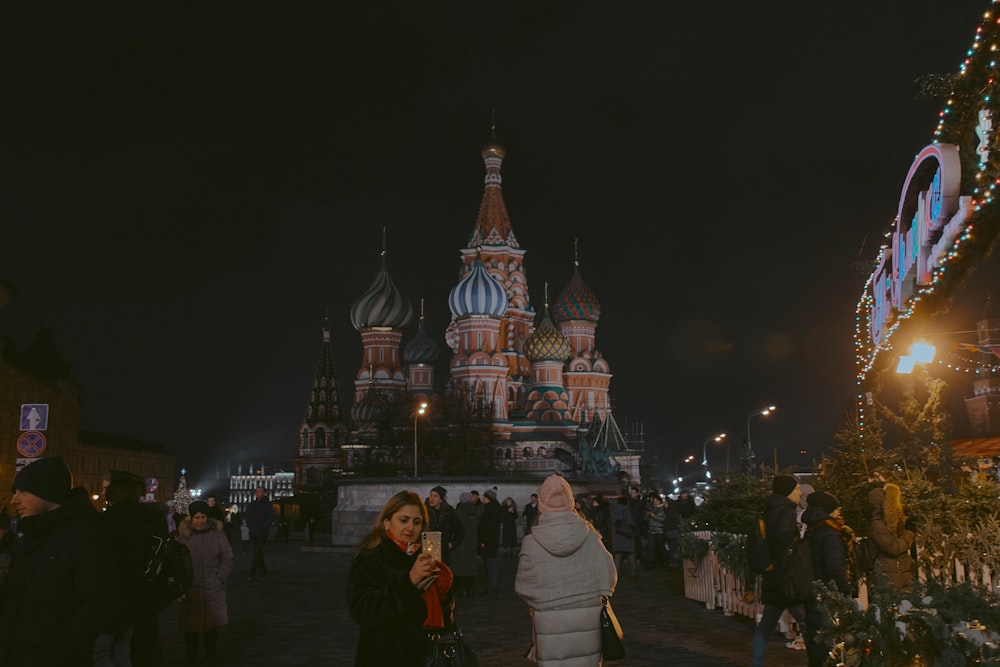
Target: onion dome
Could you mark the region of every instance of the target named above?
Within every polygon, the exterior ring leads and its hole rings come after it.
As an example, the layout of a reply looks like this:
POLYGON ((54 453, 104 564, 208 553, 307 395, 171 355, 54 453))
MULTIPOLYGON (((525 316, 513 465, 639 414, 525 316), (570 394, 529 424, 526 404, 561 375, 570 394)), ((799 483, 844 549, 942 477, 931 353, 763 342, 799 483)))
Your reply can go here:
POLYGON ((488 133, 487 138, 482 149, 481 154, 482 158, 495 157, 504 158, 506 153, 505 149, 498 139, 496 129, 495 122, 493 122, 488 133))
POLYGON ((386 268, 385 252, 383 249, 380 268, 370 286, 353 304, 351 310, 351 321, 356 330, 375 327, 398 328, 405 327, 413 318, 413 306, 400 292, 391 279, 386 268))
POLYGON ((352 419, 356 422, 367 422, 372 423, 381 421, 385 419, 389 416, 389 403, 382 393, 370 388, 363 398, 352 406, 351 413, 352 419))
POLYGON ((449 306, 454 317, 459 318, 472 315, 482 315, 500 318, 506 313, 508 306, 508 299, 503 285, 486 271, 479 257, 476 257, 471 269, 452 290, 449 296, 449 306))
POLYGON ((405 364, 433 363, 439 356, 439 347, 430 337, 425 330, 423 313, 423 301, 421 301, 421 315, 418 322, 418 329, 416 334, 412 340, 403 347, 402 355, 405 364))
MULTIPOLYGON (((548 303, 546 302, 543 314, 538 325, 525 343, 524 352, 526 357, 532 362, 543 361, 564 361, 571 356, 572 349, 568 341, 553 323, 549 315, 548 303)), ((546 298, 548 285, 545 284, 546 298)))
POLYGON ((573 275, 566 287, 553 304, 553 318, 557 323, 571 320, 578 320, 595 322, 599 320, 601 311, 600 304, 596 296, 584 283, 577 264, 573 275))

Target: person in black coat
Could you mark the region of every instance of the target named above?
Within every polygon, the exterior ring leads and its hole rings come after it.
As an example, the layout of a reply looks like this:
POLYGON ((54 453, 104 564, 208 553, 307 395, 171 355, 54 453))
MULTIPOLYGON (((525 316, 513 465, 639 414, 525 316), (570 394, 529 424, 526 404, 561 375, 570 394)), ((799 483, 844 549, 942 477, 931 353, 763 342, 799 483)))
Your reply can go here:
POLYGON ((450 554, 454 549, 464 539, 464 528, 456 515, 453 508, 447 501, 447 490, 441 486, 435 486, 431 491, 426 502, 428 511, 429 525, 428 531, 441 531, 442 551, 442 559, 446 564, 451 562, 450 554))
POLYGON ((18 529, 22 536, 16 543, 4 593, 2 619, 0 623, 0 665, 8 667, 91 667, 95 637, 104 632, 113 632, 115 612, 120 602, 112 555, 105 529, 84 487, 72 488, 72 477, 61 457, 39 459, 23 468, 14 479, 12 505, 19 517, 18 529))
POLYGON ((768 640, 783 612, 787 609, 800 625, 805 625, 805 607, 801 602, 789 600, 782 594, 780 566, 799 531, 797 520, 797 507, 801 497, 801 489, 795 477, 788 475, 777 475, 772 480, 772 494, 766 499, 763 512, 766 540, 770 551, 772 567, 763 574, 762 587, 763 610, 760 622, 756 626, 751 645, 750 667, 763 667, 768 640))
MULTIPOLYGON (((854 532, 846 525, 840 514, 840 502, 833 494, 816 490, 807 497, 807 507, 802 516, 802 522, 807 525, 806 537, 809 541, 811 553, 814 579, 833 586, 841 593, 848 596, 854 594, 850 578, 854 532)), ((806 603, 806 644, 810 667, 820 667, 824 665, 832 647, 816 643, 818 629, 822 622, 823 614, 822 603, 811 597, 806 603)))
POLYGON ((351 616, 360 626, 355 665, 359 667, 424 667, 427 639, 424 624, 429 612, 420 586, 434 575, 436 566, 432 556, 420 552, 421 534, 427 524, 427 509, 418 495, 410 491, 401 491, 390 498, 380 512, 371 531, 358 543, 347 577, 346 597, 351 616))
POLYGON ((479 548, 479 554, 483 559, 487 577, 487 589, 481 594, 499 594, 499 572, 498 553, 500 542, 502 511, 495 492, 491 489, 485 492, 483 499, 483 513, 480 519, 478 530, 479 548))
POLYGON ((109 536, 121 598, 114 632, 100 635, 94 645, 94 667, 129 664, 133 653, 141 656, 137 664, 147 664, 146 658, 157 654, 158 635, 155 631, 158 610, 144 575, 152 553, 153 536, 166 540, 165 523, 161 520, 154 529, 155 516, 140 507, 139 499, 145 490, 142 478, 123 471, 112 471, 110 481, 103 491, 108 505, 101 517, 109 536))

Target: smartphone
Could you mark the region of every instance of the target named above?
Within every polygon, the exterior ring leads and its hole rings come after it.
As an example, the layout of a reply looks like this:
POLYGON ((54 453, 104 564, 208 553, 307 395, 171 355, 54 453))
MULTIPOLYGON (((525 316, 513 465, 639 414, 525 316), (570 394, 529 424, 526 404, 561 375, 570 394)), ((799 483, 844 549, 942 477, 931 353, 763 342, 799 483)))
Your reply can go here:
POLYGON ((441 538, 441 531, 426 531, 421 533, 422 539, 422 551, 431 555, 436 561, 440 561, 442 557, 441 538))

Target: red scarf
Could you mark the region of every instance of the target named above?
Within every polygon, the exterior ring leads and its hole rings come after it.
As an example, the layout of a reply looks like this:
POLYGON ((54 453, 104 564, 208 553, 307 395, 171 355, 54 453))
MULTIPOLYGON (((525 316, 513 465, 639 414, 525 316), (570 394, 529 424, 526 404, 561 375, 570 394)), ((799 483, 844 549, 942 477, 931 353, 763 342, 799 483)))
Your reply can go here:
MULTIPOLYGON (((437 580, 422 594, 427 610, 427 614, 423 625, 425 629, 434 630, 444 629, 444 614, 441 602, 447 595, 453 583, 453 572, 442 562, 438 562, 439 570, 437 580)), ((396 538, 387 530, 385 535, 407 555, 414 555, 422 545, 418 542, 407 542, 396 538)))

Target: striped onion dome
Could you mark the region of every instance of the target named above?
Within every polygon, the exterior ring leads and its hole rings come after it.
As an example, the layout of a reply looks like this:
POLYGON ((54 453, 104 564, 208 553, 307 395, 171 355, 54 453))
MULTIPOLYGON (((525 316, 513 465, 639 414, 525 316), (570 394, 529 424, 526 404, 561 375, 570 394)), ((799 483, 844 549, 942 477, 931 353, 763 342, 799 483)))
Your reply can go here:
POLYGON ((484 315, 498 318, 503 316, 506 312, 508 307, 508 300, 504 286, 486 271, 478 256, 473 264, 471 269, 452 290, 449 296, 449 307, 454 317, 459 318, 472 315, 484 315))
POLYGON ((570 344, 560 331, 554 325, 546 307, 538 326, 527 340, 524 349, 525 355, 531 362, 542 361, 564 361, 570 357, 572 352, 570 344))
POLYGON ((404 346, 402 353, 403 361, 407 364, 430 363, 434 362, 439 357, 439 347, 430 337, 427 333, 424 324, 424 318, 421 317, 418 324, 418 329, 416 334, 412 340, 404 346))
POLYGON ((388 417, 390 407, 388 401, 381 392, 369 389, 363 398, 352 406, 351 415, 352 419, 356 422, 366 422, 371 423, 381 421, 388 417))
POLYGON ((578 320, 597 322, 600 317, 601 309, 600 304, 596 296, 584 283, 578 266, 568 284, 553 304, 553 321, 560 322, 578 320))
POLYGON ((383 250, 380 268, 370 286, 352 305, 350 316, 353 326, 358 330, 365 328, 378 327, 399 328, 404 327, 412 320, 414 311, 412 304, 405 298, 392 281, 386 268, 385 252, 383 250))

